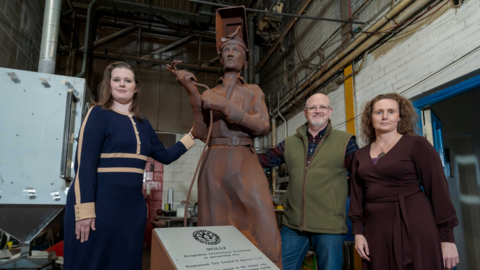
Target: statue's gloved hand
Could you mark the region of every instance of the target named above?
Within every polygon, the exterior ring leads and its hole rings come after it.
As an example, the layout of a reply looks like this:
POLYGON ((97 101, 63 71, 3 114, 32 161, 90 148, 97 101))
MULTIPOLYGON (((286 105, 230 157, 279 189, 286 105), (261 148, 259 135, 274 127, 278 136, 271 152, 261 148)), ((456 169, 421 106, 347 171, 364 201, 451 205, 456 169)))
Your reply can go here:
POLYGON ((242 120, 244 116, 244 111, 222 96, 215 93, 210 90, 206 90, 202 95, 202 105, 204 109, 209 109, 221 112, 225 115, 228 121, 232 123, 239 124, 242 120))
POLYGON ((172 61, 172 63, 166 65, 167 70, 171 73, 176 76, 176 80, 183 86, 189 90, 189 88, 193 88, 192 87, 197 80, 194 75, 190 72, 183 70, 177 70, 176 65, 182 62, 183 61, 172 61))
POLYGON ((183 70, 179 70, 175 73, 177 73, 177 80, 182 86, 187 87, 193 85, 197 80, 193 73, 183 70))

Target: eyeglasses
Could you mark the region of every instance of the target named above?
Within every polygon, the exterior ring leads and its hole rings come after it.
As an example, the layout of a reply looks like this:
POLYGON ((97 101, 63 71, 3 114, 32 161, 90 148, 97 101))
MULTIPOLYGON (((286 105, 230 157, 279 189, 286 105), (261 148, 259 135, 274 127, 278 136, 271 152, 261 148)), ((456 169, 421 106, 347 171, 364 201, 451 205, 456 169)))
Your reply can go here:
POLYGON ((317 107, 319 106, 313 106, 305 107, 305 110, 310 111, 310 112, 317 111, 318 108, 321 111, 326 111, 331 108, 329 107, 331 106, 326 106, 320 105, 322 106, 317 107))

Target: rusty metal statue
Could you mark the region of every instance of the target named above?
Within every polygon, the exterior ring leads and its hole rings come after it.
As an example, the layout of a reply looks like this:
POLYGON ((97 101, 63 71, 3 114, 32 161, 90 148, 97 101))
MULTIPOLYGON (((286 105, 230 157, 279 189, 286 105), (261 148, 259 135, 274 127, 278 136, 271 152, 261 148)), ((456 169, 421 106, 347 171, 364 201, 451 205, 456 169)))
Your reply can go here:
POLYGON ((194 113, 194 123, 192 134, 208 144, 208 151, 202 153, 199 164, 201 163, 198 185, 198 226, 213 226, 234 225, 273 262, 281 269, 281 242, 267 180, 257 159, 257 155, 253 147, 253 137, 267 135, 270 129, 269 117, 262 90, 256 85, 246 83, 240 74, 249 57, 245 11, 244 7, 217 9, 216 23, 217 51, 225 73, 224 77, 219 79, 216 87, 201 94, 198 92, 196 79, 193 74, 184 70, 177 70, 175 66, 179 61, 173 61, 171 65, 167 65, 167 69, 177 77, 177 81, 187 90, 194 113))

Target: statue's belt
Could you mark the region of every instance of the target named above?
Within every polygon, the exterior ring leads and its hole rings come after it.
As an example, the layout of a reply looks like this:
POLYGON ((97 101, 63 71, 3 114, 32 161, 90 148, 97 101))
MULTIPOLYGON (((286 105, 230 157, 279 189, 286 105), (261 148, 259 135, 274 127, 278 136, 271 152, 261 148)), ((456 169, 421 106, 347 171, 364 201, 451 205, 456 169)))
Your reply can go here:
POLYGON ((209 144, 211 146, 223 145, 234 146, 252 146, 253 142, 251 138, 237 137, 228 137, 226 138, 211 138, 211 140, 209 144))

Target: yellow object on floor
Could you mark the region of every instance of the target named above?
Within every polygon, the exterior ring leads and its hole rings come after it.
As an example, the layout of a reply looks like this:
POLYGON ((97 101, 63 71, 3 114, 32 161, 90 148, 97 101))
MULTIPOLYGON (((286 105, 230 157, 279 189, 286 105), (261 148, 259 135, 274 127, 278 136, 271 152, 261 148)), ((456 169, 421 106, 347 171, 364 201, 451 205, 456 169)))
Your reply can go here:
POLYGON ((301 270, 316 270, 316 257, 314 253, 313 252, 309 252, 305 258, 302 265, 301 270))

